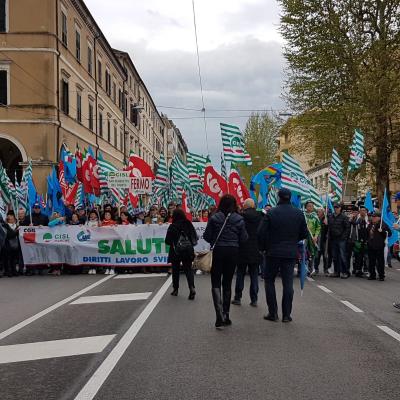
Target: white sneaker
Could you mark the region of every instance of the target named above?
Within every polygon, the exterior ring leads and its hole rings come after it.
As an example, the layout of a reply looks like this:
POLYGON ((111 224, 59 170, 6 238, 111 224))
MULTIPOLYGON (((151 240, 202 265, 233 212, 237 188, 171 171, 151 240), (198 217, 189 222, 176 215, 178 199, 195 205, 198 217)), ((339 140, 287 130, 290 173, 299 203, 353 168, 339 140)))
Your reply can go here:
POLYGON ((200 270, 196 270, 196 275, 202 275, 202 271, 200 270))
POLYGON ((88 274, 93 274, 93 269, 89 269, 88 274))
POLYGON ((105 273, 103 274, 108 275, 110 274, 110 269, 106 269, 105 273))
POLYGON ((109 274, 112 275, 116 274, 115 273, 114 269, 110 269, 110 270, 109 274))
POLYGON ((97 273, 96 269, 93 269, 92 271, 92 275, 93 273, 94 275, 97 273))

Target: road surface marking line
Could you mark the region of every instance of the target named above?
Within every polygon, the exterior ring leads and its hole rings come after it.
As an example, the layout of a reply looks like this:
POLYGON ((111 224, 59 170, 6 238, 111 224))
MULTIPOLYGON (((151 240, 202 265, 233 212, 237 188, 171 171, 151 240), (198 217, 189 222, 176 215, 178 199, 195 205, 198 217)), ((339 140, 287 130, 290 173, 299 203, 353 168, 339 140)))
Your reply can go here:
POLYGON ((92 400, 95 396, 121 358, 143 326, 148 318, 161 300, 171 284, 172 278, 170 276, 148 304, 139 316, 133 323, 122 337, 103 362, 91 377, 75 398, 75 400, 92 400))
POLYGON ((352 310, 357 313, 362 313, 365 312, 348 301, 345 301, 341 300, 341 304, 342 303, 352 310))
POLYGON ((90 354, 102 352, 115 336, 116 335, 106 335, 104 336, 100 336, 77 338, 71 339, 50 341, 31 343, 11 345, 0 346, 0 364, 12 363, 45 359, 90 354))
POLYGON ((69 304, 72 305, 83 304, 98 303, 115 302, 128 301, 143 300, 147 300, 151 296, 152 292, 146 292, 142 293, 135 293, 107 295, 91 296, 81 297, 69 304))
POLYGON ((116 275, 114 279, 123 279, 142 278, 153 278, 157 277, 157 278, 161 277, 165 277, 169 274, 165 273, 159 273, 149 274, 145 274, 139 273, 141 274, 132 274, 116 275))
POLYGON ((398 333, 386 326, 376 326, 380 329, 395 339, 400 342, 400 334, 398 333))
POLYGON ((74 294, 64 299, 45 309, 21 322, 6 330, 0 333, 0 340, 5 338, 42 317, 62 306, 79 297, 83 294, 100 285, 113 277, 110 275, 77 292, 74 294))
POLYGON ((397 269, 397 271, 400 271, 400 269, 397 269))
POLYGON ((311 277, 307 277, 307 280, 311 282, 312 282, 316 281, 312 278, 311 277))
POLYGON ((317 285, 317 287, 321 289, 323 291, 327 293, 333 293, 331 290, 326 287, 322 285, 317 285))

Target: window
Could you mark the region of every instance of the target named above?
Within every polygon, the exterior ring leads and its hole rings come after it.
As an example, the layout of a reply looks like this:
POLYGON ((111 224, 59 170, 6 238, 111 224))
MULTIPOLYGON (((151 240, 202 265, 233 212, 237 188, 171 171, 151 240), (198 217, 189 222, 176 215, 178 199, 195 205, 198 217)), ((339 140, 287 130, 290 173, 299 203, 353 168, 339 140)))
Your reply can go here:
POLYGON ((0 32, 6 32, 8 29, 8 22, 7 24, 8 18, 8 12, 7 14, 8 8, 8 0, 0 0, 0 32))
POLYGON ((108 116, 107 125, 107 140, 110 144, 111 142, 111 122, 110 120, 111 116, 108 116))
POLYGON ((120 134, 120 149, 122 152, 123 148, 123 132, 121 129, 120 134))
POLYGON ((91 46, 88 45, 88 72, 91 76, 93 73, 93 52, 91 46))
POLYGON ((110 97, 111 95, 111 75, 109 71, 107 70, 106 69, 105 76, 105 80, 106 92, 110 97))
POLYGON ((97 72, 98 78, 98 82, 100 85, 101 87, 102 83, 102 65, 100 60, 99 59, 97 63, 98 65, 97 72))
POLYGON ((114 126, 114 146, 117 147, 118 141, 117 128, 118 127, 114 126))
POLYGON ((88 106, 89 116, 89 128, 92 132, 94 129, 94 123, 93 119, 94 115, 93 109, 94 110, 92 102, 89 102, 89 108, 88 106))
POLYGON ((101 137, 103 137, 103 116, 102 112, 99 112, 99 119, 98 124, 99 122, 98 130, 100 138, 101 137))
POLYGON ((67 17, 65 12, 63 10, 61 13, 61 19, 62 37, 62 42, 66 47, 68 44, 68 32, 67 17))
POLYGON ((81 59, 81 36, 79 31, 77 29, 75 33, 76 43, 76 58, 80 63, 81 59))
POLYGON ((78 91, 77 94, 77 120, 80 124, 82 121, 82 97, 81 92, 78 91))
POLYGON ((65 114, 69 114, 69 85, 68 81, 63 79, 61 82, 61 109, 65 114))
POLYGON ((118 106, 120 109, 121 111, 122 109, 122 105, 123 103, 122 92, 120 88, 118 91, 118 106))
POLYGON ((117 83, 113 82, 112 94, 113 102, 116 103, 116 84, 117 83))
POLYGON ((0 65, 0 107, 5 106, 9 104, 9 81, 8 66, 2 65, 0 65))

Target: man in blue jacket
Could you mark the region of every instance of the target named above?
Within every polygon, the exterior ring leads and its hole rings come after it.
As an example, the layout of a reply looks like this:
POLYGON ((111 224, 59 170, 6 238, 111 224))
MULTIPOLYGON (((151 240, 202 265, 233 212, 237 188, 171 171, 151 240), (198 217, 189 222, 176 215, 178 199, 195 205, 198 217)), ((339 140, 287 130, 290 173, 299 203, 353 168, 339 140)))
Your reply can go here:
POLYGON ((265 252, 266 256, 265 281, 266 298, 268 307, 268 315, 263 318, 270 321, 278 321, 278 310, 275 287, 275 278, 280 271, 283 286, 282 309, 282 322, 288 322, 292 321, 291 314, 294 290, 293 289, 293 280, 294 268, 297 257, 297 246, 298 242, 307 238, 308 234, 307 226, 303 212, 291 205, 291 192, 287 189, 280 189, 278 193, 279 201, 277 207, 272 208, 262 221, 258 231, 258 235, 259 249, 265 252))

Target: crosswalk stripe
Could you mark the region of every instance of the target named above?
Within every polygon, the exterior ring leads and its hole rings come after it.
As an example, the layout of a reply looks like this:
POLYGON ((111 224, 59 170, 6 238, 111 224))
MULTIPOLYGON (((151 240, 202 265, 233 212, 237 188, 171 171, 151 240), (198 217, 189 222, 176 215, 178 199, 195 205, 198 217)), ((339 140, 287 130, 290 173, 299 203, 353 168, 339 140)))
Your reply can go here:
POLYGON ((317 287, 321 289, 323 291, 327 293, 333 293, 331 290, 326 287, 322 285, 317 285, 317 287))
POLYGON ((85 304, 96 303, 117 302, 126 301, 147 300, 151 296, 152 292, 146 292, 142 293, 138 293, 118 294, 109 295, 89 296, 81 297, 76 300, 69 305, 85 304))
POLYGON ((152 278, 167 277, 168 274, 166 273, 160 273, 144 274, 141 273, 137 274, 132 274, 116 275, 114 279, 123 279, 142 278, 152 278))
POLYGON ((102 352, 115 336, 116 335, 106 335, 104 336, 98 336, 61 340, 50 341, 30 343, 11 345, 0 346, 0 364, 46 359, 97 353, 102 352))

